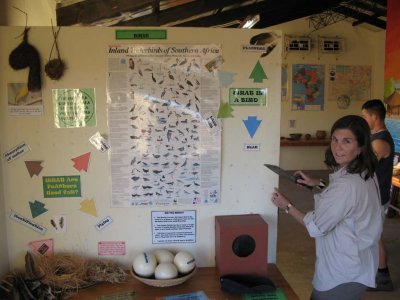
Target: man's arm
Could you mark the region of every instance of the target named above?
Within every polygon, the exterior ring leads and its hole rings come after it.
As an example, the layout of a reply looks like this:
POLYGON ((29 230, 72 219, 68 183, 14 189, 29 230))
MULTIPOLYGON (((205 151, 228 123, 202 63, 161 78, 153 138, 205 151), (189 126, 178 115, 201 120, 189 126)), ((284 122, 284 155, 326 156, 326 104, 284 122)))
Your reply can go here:
POLYGON ((385 140, 379 139, 375 139, 377 140, 372 141, 372 147, 376 156, 379 162, 382 158, 386 158, 390 155, 391 151, 391 148, 389 142, 388 144, 385 140))

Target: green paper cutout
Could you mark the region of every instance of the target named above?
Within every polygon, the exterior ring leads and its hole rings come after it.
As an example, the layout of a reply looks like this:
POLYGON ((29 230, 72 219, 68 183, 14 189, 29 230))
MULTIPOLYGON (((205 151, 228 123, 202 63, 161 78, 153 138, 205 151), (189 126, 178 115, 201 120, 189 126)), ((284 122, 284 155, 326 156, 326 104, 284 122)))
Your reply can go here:
POLYGON ((44 207, 45 205, 45 204, 36 200, 34 201, 36 202, 29 202, 30 207, 32 216, 34 218, 48 211, 49 210, 44 207))
POLYGON ((217 118, 224 118, 235 117, 232 114, 233 110, 234 111, 230 104, 228 103, 221 103, 219 109, 218 113, 217 118))
POLYGON ((253 81, 253 82, 262 83, 263 81, 263 79, 269 79, 264 71, 262 66, 258 60, 257 63, 253 69, 251 74, 249 78, 254 80, 253 81))

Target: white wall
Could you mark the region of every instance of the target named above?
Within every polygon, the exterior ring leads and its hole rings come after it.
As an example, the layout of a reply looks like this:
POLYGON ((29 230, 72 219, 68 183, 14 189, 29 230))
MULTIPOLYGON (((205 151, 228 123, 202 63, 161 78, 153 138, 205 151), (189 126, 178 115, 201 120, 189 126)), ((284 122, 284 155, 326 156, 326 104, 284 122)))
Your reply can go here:
MULTIPOLYGON (((0 278, 3 278, 4 275, 9 272, 9 261, 7 241, 6 222, 6 215, 4 202, 4 194, 2 172, 0 174, 0 229, 1 227, 0 234, 0 278)), ((3 126, 2 122, 0 122, 1 126, 3 126)), ((1 141, 0 143, 0 149, 1 147, 1 141)), ((1 167, 1 162, 0 165, 1 167)))
MULTIPOLYGON (((252 36, 266 30, 168 28, 168 39, 163 41, 132 41, 136 44, 140 43, 203 44, 217 43, 222 45, 222 54, 225 60, 222 70, 236 73, 232 87, 268 87, 268 107, 235 107, 234 118, 223 119, 222 144, 221 196, 221 204, 197 206, 110 208, 109 162, 106 155, 95 150, 88 140, 96 131, 107 134, 106 93, 107 63, 106 45, 118 43, 129 43, 129 41, 115 42, 115 28, 87 27, 66 27, 61 29, 58 41, 62 57, 67 65, 66 74, 58 81, 53 81, 43 75, 42 91, 44 100, 44 115, 40 117, 13 117, 7 115, 7 101, 2 101, 0 106, 1 132, 1 154, 23 141, 30 145, 31 151, 12 163, 2 163, 4 186, 5 215, 11 267, 21 266, 29 241, 53 238, 56 251, 72 251, 92 256, 97 256, 97 242, 110 240, 127 241, 127 256, 114 258, 127 267, 137 252, 151 248, 151 210, 178 210, 197 209, 197 244, 176 244, 163 246, 172 249, 183 248, 193 252, 200 266, 214 265, 214 215, 260 213, 269 225, 269 262, 275 262, 277 210, 269 201, 273 189, 279 179, 262 165, 267 162, 277 164, 279 159, 280 89, 280 45, 266 58, 260 60, 260 54, 255 52, 242 52, 242 45, 247 44, 252 36), (61 88, 83 88, 92 87, 96 89, 97 126, 77 129, 56 129, 54 125, 51 90, 61 88), (79 211, 81 198, 43 199, 42 176, 71 175, 71 159, 88 151, 92 152, 89 173, 80 173, 82 180, 82 198, 94 198, 99 218, 93 217, 79 211), (43 201, 49 211, 35 218, 36 222, 48 228, 45 237, 7 218, 12 210, 30 218, 29 201, 43 201), (67 233, 57 235, 50 225, 50 219, 56 214, 67 214, 67 233), (254 83, 248 77, 259 59, 269 79, 261 83, 254 83), (242 122, 250 115, 256 115, 262 122, 252 140, 242 122), (44 169, 39 176, 30 177, 24 164, 24 160, 43 160, 44 169), (112 216, 113 224, 100 233, 93 226, 105 216, 112 216), (244 143, 258 143, 262 147, 260 152, 243 152, 244 143)), ((0 27, 0 67, 1 99, 7 99, 6 82, 27 81, 27 70, 14 71, 8 64, 8 55, 20 42, 14 38, 22 32, 23 27, 0 27)), ((29 42, 39 50, 45 65, 52 43, 52 32, 50 27, 33 27, 29 33, 29 42)), ((221 88, 221 98, 228 102, 228 88, 221 88)))
MULTIPOLYGON (((372 65, 372 87, 371 98, 383 98, 383 82, 385 39, 385 30, 376 32, 361 26, 353 27, 348 21, 342 21, 314 32, 310 29, 308 19, 304 18, 269 28, 282 30, 283 34, 295 36, 305 36, 310 35, 314 46, 310 53, 305 55, 294 53, 289 53, 283 57, 283 63, 287 63, 290 71, 292 64, 325 64, 328 68, 328 64, 359 65, 372 65), (329 54, 323 54, 318 57, 317 44, 317 36, 333 37, 337 36, 345 39, 345 52, 339 55, 329 54)), ((281 111, 281 136, 288 137, 290 133, 311 133, 314 137, 316 130, 320 129, 329 131, 334 121, 344 115, 351 114, 360 114, 362 101, 355 101, 346 109, 339 109, 335 101, 325 100, 324 111, 291 111, 291 101, 282 102, 281 111), (296 128, 289 128, 289 120, 296 120, 296 128)), ((323 162, 326 146, 316 147, 281 147, 280 166, 286 169, 294 170, 301 169, 325 169, 326 167, 323 162)), ((325 84, 325 99, 329 95, 325 84)))
POLYGON ((27 26, 51 26, 51 24, 56 25, 56 0, 2 0, 0 3, 0 26, 25 26, 27 21, 27 26), (25 15, 23 12, 27 13, 27 20, 25 15))

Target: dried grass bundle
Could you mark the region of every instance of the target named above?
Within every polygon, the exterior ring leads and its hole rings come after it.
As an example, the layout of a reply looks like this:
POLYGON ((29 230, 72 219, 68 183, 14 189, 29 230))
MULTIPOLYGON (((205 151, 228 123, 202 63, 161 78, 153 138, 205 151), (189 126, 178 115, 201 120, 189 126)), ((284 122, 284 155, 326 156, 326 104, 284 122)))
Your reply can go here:
POLYGON ((45 284, 62 291, 75 290, 93 284, 87 274, 88 261, 81 257, 73 255, 52 255, 48 256, 44 256, 40 258, 37 263, 37 268, 44 274, 44 278, 40 281, 45 284))
POLYGON ((112 261, 92 260, 88 264, 87 274, 91 281, 100 282, 104 282, 104 281, 112 283, 119 283, 127 281, 127 273, 112 261))
POLYGON ((89 260, 76 255, 62 254, 53 254, 55 255, 43 256, 37 259, 35 266, 39 273, 42 274, 41 282, 46 285, 49 286, 66 297, 72 293, 77 292, 79 288, 84 288, 97 283, 102 282, 119 283, 127 281, 127 273, 114 262, 95 259, 89 260))
POLYGON ((54 40, 53 45, 50 52, 49 59, 49 60, 45 66, 45 72, 51 80, 56 80, 60 79, 63 75, 66 67, 65 63, 61 58, 57 40, 61 27, 58 28, 57 33, 55 30, 52 24, 52 28, 54 40), (53 52, 54 47, 56 50, 57 54, 57 58, 51 59, 53 52))

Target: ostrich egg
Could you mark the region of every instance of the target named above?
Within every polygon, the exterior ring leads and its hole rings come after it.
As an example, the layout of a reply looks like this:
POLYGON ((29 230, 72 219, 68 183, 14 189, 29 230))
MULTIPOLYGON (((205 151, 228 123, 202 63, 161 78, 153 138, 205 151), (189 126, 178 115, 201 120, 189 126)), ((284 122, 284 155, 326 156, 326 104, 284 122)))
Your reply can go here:
POLYGON ((156 258, 158 263, 170 262, 172 263, 174 259, 174 255, 171 251, 164 249, 157 249, 153 251, 153 255, 154 254, 156 258))
POLYGON ((174 263, 180 273, 184 274, 188 273, 194 269, 195 265, 195 260, 191 253, 190 253, 186 251, 180 251, 175 255, 174 259, 174 263))
POLYGON ((140 276, 145 277, 149 277, 153 275, 156 267, 157 266, 157 262, 156 258, 153 253, 149 252, 142 252, 135 257, 133 263, 133 268, 135 272, 136 273, 140 276))
POLYGON ((155 278, 158 279, 169 279, 176 278, 178 275, 178 271, 176 266, 171 262, 164 262, 159 264, 158 264, 155 270, 155 278))

